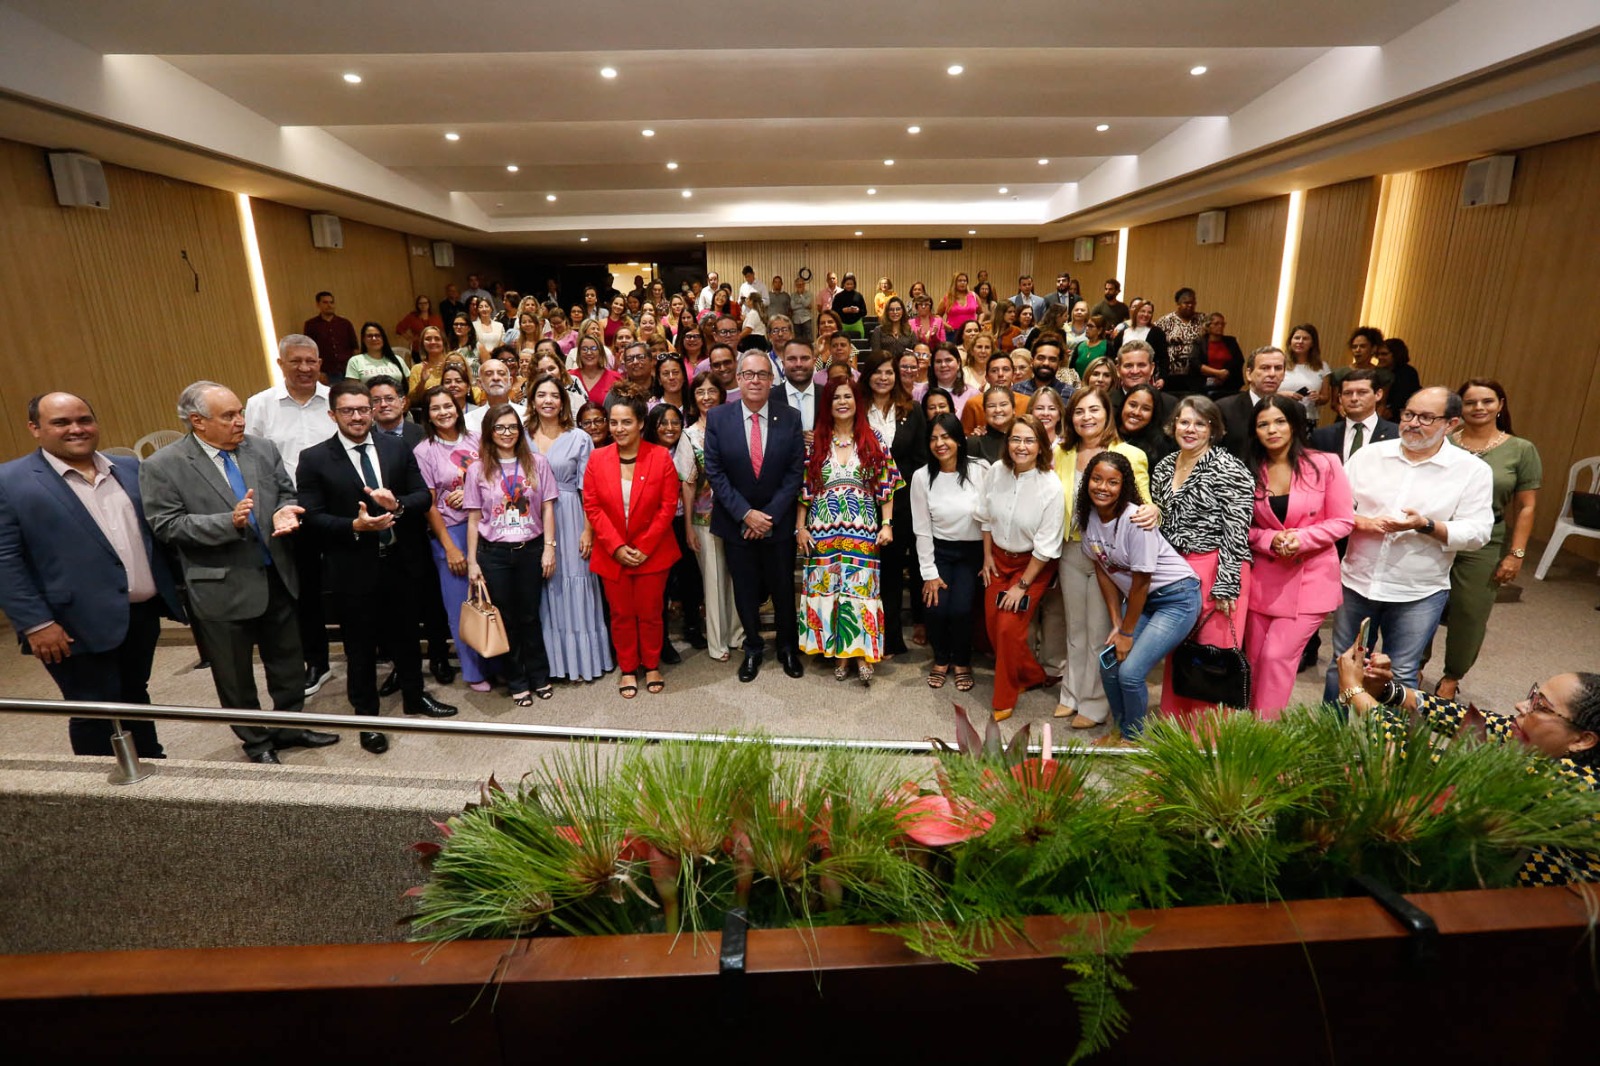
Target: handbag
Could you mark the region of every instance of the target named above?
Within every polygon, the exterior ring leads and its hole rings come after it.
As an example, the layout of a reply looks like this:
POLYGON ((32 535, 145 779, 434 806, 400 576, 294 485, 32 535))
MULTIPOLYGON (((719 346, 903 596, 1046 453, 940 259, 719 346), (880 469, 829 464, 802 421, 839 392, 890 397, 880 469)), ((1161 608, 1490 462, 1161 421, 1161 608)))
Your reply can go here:
POLYGON ((459 619, 459 640, 486 659, 506 654, 511 649, 503 620, 490 598, 485 586, 480 580, 470 586, 467 600, 462 603, 459 619))
POLYGON ((1228 616, 1230 638, 1233 646, 1218 646, 1201 643, 1196 637, 1214 612, 1214 608, 1202 617, 1188 636, 1172 653, 1172 686, 1178 696, 1212 705, 1245 708, 1249 706, 1251 669, 1240 647, 1232 616, 1228 616))
POLYGON ((1591 529, 1600 529, 1600 494, 1574 491, 1571 495, 1571 512, 1573 521, 1578 525, 1591 529))

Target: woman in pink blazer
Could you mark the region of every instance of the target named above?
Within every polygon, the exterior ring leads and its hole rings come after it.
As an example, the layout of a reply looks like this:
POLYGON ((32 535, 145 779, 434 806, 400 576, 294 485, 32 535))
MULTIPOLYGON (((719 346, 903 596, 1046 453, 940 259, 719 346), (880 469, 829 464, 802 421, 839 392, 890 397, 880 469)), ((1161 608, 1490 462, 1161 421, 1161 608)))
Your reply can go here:
POLYGON ((1252 669, 1251 706, 1263 719, 1276 720, 1292 696, 1294 680, 1303 650, 1327 614, 1339 606, 1343 596, 1336 543, 1353 529, 1353 496, 1336 454, 1311 451, 1303 445, 1306 430, 1304 407, 1294 399, 1273 395, 1256 404, 1246 457, 1257 486, 1250 534, 1252 590, 1245 630, 1245 650, 1252 669))

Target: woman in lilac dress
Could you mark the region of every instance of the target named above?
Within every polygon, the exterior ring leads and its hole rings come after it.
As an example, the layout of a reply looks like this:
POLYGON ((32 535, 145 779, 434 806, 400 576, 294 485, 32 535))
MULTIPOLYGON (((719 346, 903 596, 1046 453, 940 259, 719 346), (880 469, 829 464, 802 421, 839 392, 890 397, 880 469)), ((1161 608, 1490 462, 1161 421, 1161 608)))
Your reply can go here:
POLYGON ((439 577, 445 611, 461 665, 462 677, 474 691, 490 691, 483 658, 459 639, 459 614, 468 592, 466 576, 466 515, 463 507, 465 470, 479 454, 479 436, 462 431, 459 401, 439 385, 425 391, 421 401, 426 413, 425 440, 416 446, 415 455, 424 480, 434 495, 434 506, 426 516, 433 534, 430 544, 439 577))
POLYGON ((543 584, 541 611, 551 675, 575 681, 591 681, 610 671, 614 663, 605 610, 602 602, 599 579, 587 564, 592 544, 592 533, 585 518, 582 498, 585 469, 595 444, 587 432, 575 427, 571 408, 560 381, 551 374, 536 379, 526 420, 531 445, 545 457, 560 489, 554 512, 557 563, 554 575, 543 584))

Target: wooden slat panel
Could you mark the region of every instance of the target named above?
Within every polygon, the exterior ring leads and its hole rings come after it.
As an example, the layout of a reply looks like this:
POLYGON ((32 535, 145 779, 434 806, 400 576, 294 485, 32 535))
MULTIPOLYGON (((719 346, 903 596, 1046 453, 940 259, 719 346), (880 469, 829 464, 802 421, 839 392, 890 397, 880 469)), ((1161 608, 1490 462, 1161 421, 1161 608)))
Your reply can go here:
POLYGON ((1172 309, 1172 294, 1183 285, 1196 289, 1200 312, 1221 311, 1228 318, 1228 332, 1236 337, 1245 352, 1270 341, 1287 219, 1287 196, 1236 205, 1227 209, 1226 241, 1222 244, 1203 246, 1196 244, 1197 216, 1191 215, 1134 228, 1129 233, 1124 299, 1139 296, 1155 300, 1158 316, 1172 309))
POLYGON ((1054 289, 1055 279, 1063 270, 1080 281, 1080 292, 1092 307, 1103 297, 1103 282, 1116 274, 1117 252, 1117 233, 1095 235, 1094 258, 1086 262, 1073 262, 1074 241, 1039 242, 1035 252, 1034 267, 1037 291, 1048 294, 1054 289))
MULTIPOLYGON (((508 283, 523 286, 525 296, 527 286, 536 284, 534 279, 511 279, 504 274, 504 261, 497 255, 458 244, 454 245, 455 266, 448 268, 435 267, 432 256, 432 240, 408 234, 405 239, 412 296, 425 295, 430 297, 436 310, 444 297, 446 284, 453 283, 464 289, 467 275, 478 273, 486 288, 491 288, 494 280, 501 279, 508 283), (424 256, 415 254, 418 248, 426 249, 424 256)), ((403 309, 384 321, 385 328, 393 330, 394 326, 413 305, 409 301, 403 309)), ((542 279, 538 279, 536 293, 543 294, 542 279)))
POLYGON ((1378 179, 1367 178, 1309 190, 1305 198, 1295 284, 1288 325, 1307 321, 1317 326, 1327 352, 1336 356, 1342 352, 1342 340, 1358 323, 1378 204, 1378 179))

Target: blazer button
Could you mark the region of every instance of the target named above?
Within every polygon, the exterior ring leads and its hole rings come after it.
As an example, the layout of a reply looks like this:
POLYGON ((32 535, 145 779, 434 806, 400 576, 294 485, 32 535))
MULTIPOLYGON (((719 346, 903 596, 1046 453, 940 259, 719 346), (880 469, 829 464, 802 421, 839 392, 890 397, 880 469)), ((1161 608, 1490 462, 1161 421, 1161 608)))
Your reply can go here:
POLYGON ((118 587, 117 592, 120 593, 125 593, 128 591, 126 587, 118 587))

